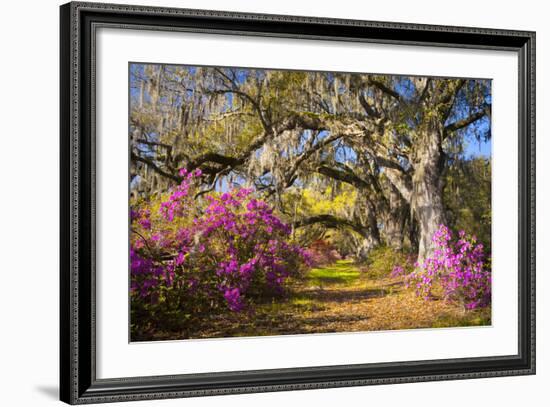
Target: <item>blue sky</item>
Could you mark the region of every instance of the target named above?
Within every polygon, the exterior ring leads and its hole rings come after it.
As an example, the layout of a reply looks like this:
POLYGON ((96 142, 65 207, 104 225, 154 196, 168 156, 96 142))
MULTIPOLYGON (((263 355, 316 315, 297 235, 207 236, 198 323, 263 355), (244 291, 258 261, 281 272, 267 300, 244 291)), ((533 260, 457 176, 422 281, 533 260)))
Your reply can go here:
POLYGON ((467 158, 474 157, 478 157, 491 158, 491 140, 486 141, 468 140, 465 150, 465 155, 467 158))

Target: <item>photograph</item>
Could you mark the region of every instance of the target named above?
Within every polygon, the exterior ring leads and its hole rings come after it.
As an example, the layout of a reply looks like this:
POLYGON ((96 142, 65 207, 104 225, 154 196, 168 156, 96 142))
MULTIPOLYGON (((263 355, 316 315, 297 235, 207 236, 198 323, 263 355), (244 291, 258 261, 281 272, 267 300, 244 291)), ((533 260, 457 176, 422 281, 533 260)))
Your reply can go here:
POLYGON ((492 82, 490 78, 439 77, 383 73, 339 72, 132 62, 128 63, 128 133, 129 159, 128 206, 128 266, 129 342, 338 333, 491 326, 491 186, 492 151, 491 126, 492 82))

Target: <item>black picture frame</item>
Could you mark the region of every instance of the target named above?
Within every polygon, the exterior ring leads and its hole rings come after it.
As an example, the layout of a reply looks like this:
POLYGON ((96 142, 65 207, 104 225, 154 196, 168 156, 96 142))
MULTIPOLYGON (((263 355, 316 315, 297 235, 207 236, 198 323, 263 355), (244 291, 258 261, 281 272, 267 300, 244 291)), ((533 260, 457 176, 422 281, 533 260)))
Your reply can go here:
POLYGON ((60 6, 60 120, 61 188, 60 203, 60 399, 71 404, 92 403, 322 388, 531 374, 535 373, 535 32, 304 17, 237 13, 228 12, 73 2, 60 6), (101 26, 114 26, 137 30, 163 30, 328 40, 512 51, 517 52, 519 63, 519 161, 518 171, 519 231, 518 297, 519 301, 518 354, 506 356, 294 368, 180 375, 101 379, 96 379, 95 306, 95 117, 95 54, 94 41, 95 29, 101 26))

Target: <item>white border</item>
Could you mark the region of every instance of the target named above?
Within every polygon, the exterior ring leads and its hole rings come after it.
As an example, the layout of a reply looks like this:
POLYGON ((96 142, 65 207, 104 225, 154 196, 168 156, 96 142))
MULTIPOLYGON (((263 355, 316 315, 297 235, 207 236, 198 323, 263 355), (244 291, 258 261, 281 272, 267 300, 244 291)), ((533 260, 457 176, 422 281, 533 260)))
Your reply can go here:
POLYGON ((97 232, 97 379, 105 378, 275 368, 314 366, 518 354, 517 264, 518 206, 517 198, 518 184, 518 62, 516 53, 506 52, 317 41, 181 33, 153 32, 99 28, 97 34, 97 232), (251 338, 236 338, 128 344, 127 262, 127 198, 128 166, 127 131, 128 61, 319 70, 392 73, 493 78, 492 132, 493 139, 493 327, 395 331, 340 334, 299 335, 251 338))

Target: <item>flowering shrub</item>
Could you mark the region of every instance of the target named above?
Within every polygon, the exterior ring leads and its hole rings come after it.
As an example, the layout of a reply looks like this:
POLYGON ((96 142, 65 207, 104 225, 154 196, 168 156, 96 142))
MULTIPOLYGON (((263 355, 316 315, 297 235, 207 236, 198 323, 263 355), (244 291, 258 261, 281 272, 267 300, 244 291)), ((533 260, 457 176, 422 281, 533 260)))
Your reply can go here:
MULTIPOLYGON (((463 230, 458 233, 458 239, 454 240, 450 229, 441 224, 432 239, 436 246, 433 256, 426 258, 422 264, 416 264, 416 269, 406 277, 407 283, 415 287, 417 295, 427 299, 432 298, 432 291, 435 285, 439 284, 443 291, 443 297, 448 300, 462 304, 465 309, 473 309, 489 305, 491 298, 491 278, 490 267, 487 263, 482 244, 478 243, 475 236, 467 236, 463 230)), ((399 270, 394 270, 395 274, 399 274, 399 270)))
POLYGON ((173 325, 173 329, 181 329, 199 317, 201 313, 211 315, 213 310, 237 312, 250 308, 254 301, 266 295, 282 294, 286 280, 297 273, 306 255, 300 247, 288 242, 291 229, 277 217, 267 203, 253 198, 251 189, 241 189, 201 197, 202 211, 196 198, 196 181, 201 175, 200 171, 189 172, 181 170, 183 181, 158 203, 145 203, 141 209, 138 204, 131 212, 132 239, 130 252, 132 309, 141 326, 144 317, 151 326, 162 322, 162 329, 173 325))
POLYGON ((319 239, 311 243, 307 249, 307 253, 310 266, 317 267, 332 264, 341 259, 341 256, 334 246, 325 240, 319 239))

